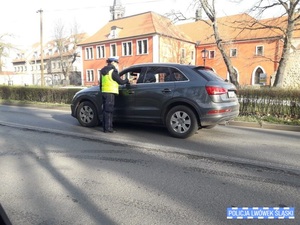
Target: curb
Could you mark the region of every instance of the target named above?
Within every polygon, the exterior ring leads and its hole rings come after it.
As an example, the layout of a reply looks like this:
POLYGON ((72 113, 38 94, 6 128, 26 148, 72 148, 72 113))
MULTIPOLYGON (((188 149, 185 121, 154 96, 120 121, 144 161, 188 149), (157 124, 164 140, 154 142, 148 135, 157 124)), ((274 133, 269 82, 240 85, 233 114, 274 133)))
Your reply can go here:
POLYGON ((264 123, 260 124, 255 122, 251 122, 233 121, 229 121, 224 123, 221 125, 230 126, 236 126, 247 127, 256 128, 269 129, 280 130, 289 131, 300 132, 300 126, 291 125, 277 124, 264 123))
POLYGON ((27 103, 17 102, 13 102, 2 100, 0 100, 0 105, 9 105, 13 106, 30 107, 35 108, 48 109, 61 110, 66 111, 70 110, 70 104, 53 104, 41 104, 27 103))
MULTIPOLYGON (((256 128, 269 129, 280 130, 289 131, 300 132, 300 126, 290 125, 278 124, 274 124, 266 123, 262 122, 262 124, 255 122, 232 121, 227 121, 219 124, 219 125, 230 126, 236 126, 245 127, 256 128)), ((11 105, 29 107, 41 108, 48 109, 61 110, 66 111, 70 111, 70 107, 68 104, 60 106, 58 105, 53 104, 45 105, 32 104, 24 103, 15 103, 3 101, 1 102, 0 100, 0 105, 11 105)))

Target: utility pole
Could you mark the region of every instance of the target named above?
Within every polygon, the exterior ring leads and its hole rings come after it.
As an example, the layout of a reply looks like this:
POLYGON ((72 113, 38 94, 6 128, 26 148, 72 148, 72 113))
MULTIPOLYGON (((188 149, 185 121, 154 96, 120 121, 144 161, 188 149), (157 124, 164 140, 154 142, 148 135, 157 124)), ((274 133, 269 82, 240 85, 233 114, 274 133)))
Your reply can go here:
POLYGON ((40 13, 40 47, 41 55, 40 53, 41 57, 41 86, 44 86, 45 82, 44 81, 44 68, 43 51, 43 18, 42 16, 43 10, 41 9, 36 12, 39 13, 40 13))

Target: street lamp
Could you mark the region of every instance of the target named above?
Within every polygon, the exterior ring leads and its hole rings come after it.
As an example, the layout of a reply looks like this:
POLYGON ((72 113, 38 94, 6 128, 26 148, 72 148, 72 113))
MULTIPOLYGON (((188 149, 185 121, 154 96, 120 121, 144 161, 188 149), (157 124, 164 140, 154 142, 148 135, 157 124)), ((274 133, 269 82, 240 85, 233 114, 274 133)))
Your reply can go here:
POLYGON ((209 51, 204 48, 201 52, 202 57, 204 66, 205 66, 206 58, 208 58, 209 51))
POLYGON ((32 82, 34 86, 35 83, 35 79, 37 75, 37 51, 35 51, 34 54, 34 72, 33 79, 32 82))
POLYGON ((41 9, 36 12, 39 13, 40 13, 40 40, 41 56, 41 86, 44 86, 45 83, 44 78, 44 68, 43 51, 43 18, 42 16, 43 10, 41 9))

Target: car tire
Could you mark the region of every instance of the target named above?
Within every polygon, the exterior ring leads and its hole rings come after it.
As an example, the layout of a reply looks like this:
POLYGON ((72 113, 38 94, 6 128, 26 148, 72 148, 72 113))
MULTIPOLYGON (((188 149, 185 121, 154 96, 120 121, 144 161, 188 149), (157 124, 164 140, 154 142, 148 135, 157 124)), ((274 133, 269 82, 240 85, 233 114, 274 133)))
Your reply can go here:
POLYGON ((86 101, 79 104, 77 111, 77 119, 80 124, 85 127, 93 127, 98 125, 98 119, 96 107, 90 102, 86 101))
POLYGON ((198 124, 195 113, 189 107, 179 105, 181 106, 176 106, 172 108, 171 109, 168 113, 166 117, 166 126, 171 136, 178 138, 186 138, 191 136, 196 133, 196 132, 198 128, 198 124))

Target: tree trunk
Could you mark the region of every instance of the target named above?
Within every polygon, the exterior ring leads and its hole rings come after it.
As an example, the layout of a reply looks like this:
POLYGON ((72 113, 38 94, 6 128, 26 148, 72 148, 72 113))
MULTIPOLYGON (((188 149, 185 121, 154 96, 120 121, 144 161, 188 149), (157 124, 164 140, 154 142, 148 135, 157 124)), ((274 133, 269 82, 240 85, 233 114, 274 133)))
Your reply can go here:
POLYGON ((230 78, 231 82, 236 86, 238 86, 237 75, 236 70, 233 68, 231 60, 227 55, 224 49, 224 44, 223 46, 222 40, 219 33, 218 25, 216 16, 215 5, 215 1, 213 0, 212 1, 211 5, 209 4, 207 0, 201 0, 201 5, 212 24, 213 29, 214 33, 215 40, 218 48, 221 53, 222 56, 227 68, 230 78))
POLYGON ((292 43, 291 43, 293 32, 294 27, 294 23, 293 12, 290 16, 290 13, 288 17, 288 22, 286 32, 286 34, 284 38, 284 43, 283 50, 281 58, 279 62, 279 65, 276 73, 274 82, 273 86, 276 87, 283 87, 284 81, 284 76, 286 67, 289 57, 290 54, 289 51, 291 48, 292 43))
POLYGON ((217 22, 214 22, 213 25, 214 34, 217 45, 218 48, 221 53, 222 56, 227 68, 229 74, 230 80, 235 86, 237 86, 239 85, 237 79, 237 75, 236 71, 232 65, 231 59, 228 57, 224 49, 224 44, 223 46, 222 40, 220 37, 220 35, 218 29, 217 22))

